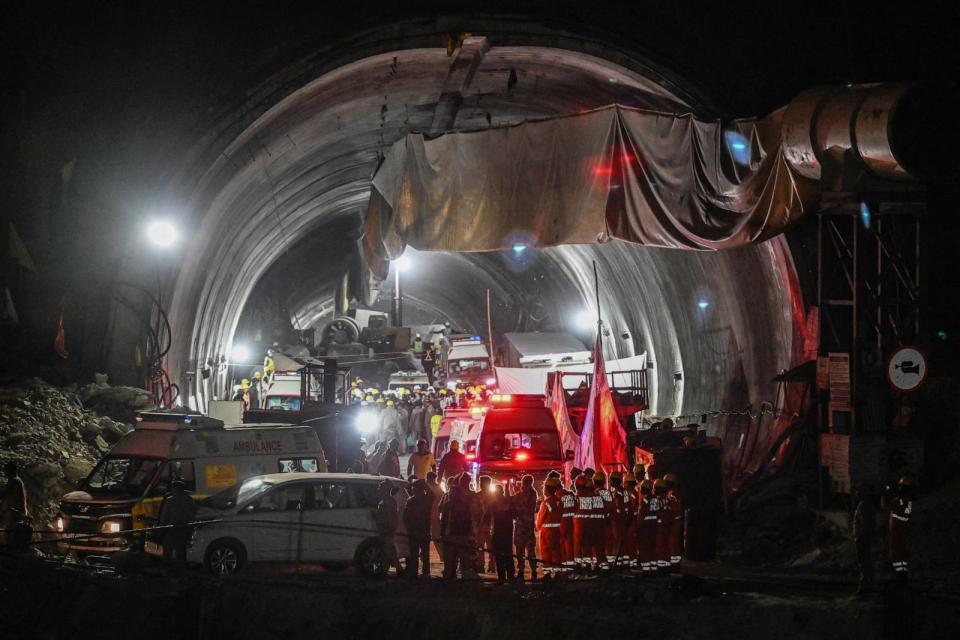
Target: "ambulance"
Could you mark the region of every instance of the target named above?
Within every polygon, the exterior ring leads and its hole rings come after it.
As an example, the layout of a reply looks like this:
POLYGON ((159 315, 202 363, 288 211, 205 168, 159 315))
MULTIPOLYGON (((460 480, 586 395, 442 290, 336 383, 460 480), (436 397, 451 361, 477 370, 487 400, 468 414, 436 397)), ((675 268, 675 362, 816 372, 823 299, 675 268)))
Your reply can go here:
POLYGON ((143 543, 145 537, 138 531, 156 524, 160 506, 174 479, 183 478, 187 491, 197 501, 242 482, 249 477, 273 473, 327 471, 325 454, 315 430, 308 426, 275 426, 229 427, 219 420, 191 414, 142 413, 137 418, 134 430, 124 436, 95 467, 78 489, 63 496, 53 528, 63 536, 59 544, 65 550, 81 554, 113 552, 143 543))
POLYGON ((573 451, 562 452, 559 431, 552 413, 546 406, 542 395, 494 394, 490 397, 491 405, 484 413, 478 425, 472 468, 475 477, 488 475, 508 489, 520 483, 523 476, 528 474, 534 477, 536 486, 540 486, 550 471, 562 472, 564 461, 573 459, 573 451))

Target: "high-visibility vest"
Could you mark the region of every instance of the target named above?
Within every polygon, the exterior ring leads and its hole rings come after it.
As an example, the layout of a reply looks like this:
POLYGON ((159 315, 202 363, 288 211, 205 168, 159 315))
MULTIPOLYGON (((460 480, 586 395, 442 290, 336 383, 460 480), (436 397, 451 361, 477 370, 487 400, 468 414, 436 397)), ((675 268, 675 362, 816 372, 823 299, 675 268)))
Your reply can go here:
POLYGON ((431 417, 430 425, 432 436, 435 438, 439 430, 442 419, 442 414, 436 414, 431 417))

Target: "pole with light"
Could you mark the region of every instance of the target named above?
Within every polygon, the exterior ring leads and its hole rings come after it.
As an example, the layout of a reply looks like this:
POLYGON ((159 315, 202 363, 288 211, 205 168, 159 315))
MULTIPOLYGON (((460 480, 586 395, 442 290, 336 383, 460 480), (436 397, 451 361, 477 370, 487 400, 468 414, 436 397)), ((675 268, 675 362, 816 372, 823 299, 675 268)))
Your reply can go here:
MULTIPOLYGON (((163 324, 168 322, 163 304, 163 288, 159 265, 157 271, 157 293, 154 302, 156 306, 156 326, 153 328, 153 317, 150 318, 151 327, 157 337, 154 347, 158 350, 156 354, 150 354, 150 368, 148 375, 147 388, 154 394, 159 406, 164 407, 172 405, 176 399, 175 393, 179 395, 179 389, 177 385, 169 380, 162 361, 169 344, 163 349, 160 341, 163 334, 163 324)), ((180 236, 178 229, 171 221, 163 219, 157 219, 150 222, 146 228, 146 236, 149 243, 162 250, 167 250, 176 244, 180 236)))
POLYGON ((410 268, 410 258, 401 255, 398 259, 394 261, 394 268, 395 280, 393 304, 393 322, 394 326, 399 327, 403 326, 402 309, 401 272, 410 268))

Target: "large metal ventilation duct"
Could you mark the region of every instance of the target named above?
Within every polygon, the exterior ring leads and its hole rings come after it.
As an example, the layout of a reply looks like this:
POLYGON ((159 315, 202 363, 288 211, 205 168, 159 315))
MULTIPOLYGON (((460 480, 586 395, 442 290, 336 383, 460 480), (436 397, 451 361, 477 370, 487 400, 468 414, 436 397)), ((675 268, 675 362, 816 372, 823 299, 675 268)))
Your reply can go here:
POLYGON ((823 164, 833 161, 835 167, 848 153, 878 178, 899 181, 918 180, 947 171, 956 163, 955 153, 958 127, 956 118, 958 98, 955 91, 905 84, 866 85, 817 87, 803 92, 786 107, 782 127, 782 145, 785 157, 795 171, 808 178, 822 180, 823 164))

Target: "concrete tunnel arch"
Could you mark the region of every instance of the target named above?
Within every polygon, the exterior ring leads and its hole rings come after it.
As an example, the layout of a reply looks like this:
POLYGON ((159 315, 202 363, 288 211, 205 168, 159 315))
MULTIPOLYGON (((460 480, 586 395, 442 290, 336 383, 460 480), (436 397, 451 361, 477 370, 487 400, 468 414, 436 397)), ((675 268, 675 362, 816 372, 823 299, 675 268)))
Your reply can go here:
MULTIPOLYGON (((170 185, 169 199, 187 203, 190 244, 175 278, 169 315, 175 336, 166 367, 184 391, 185 400, 202 407, 208 399, 197 377, 187 377, 208 359, 229 351, 243 309, 254 286, 299 238, 322 231, 328 223, 361 214, 381 150, 410 130, 429 128, 450 64, 435 29, 410 27, 405 34, 355 41, 348 50, 296 62, 270 77, 244 104, 226 112, 205 134, 170 185)), ((605 319, 610 327, 626 327, 634 337, 630 345, 608 343, 608 357, 645 349, 655 362, 653 413, 660 415, 688 414, 773 400, 772 375, 789 366, 796 349, 796 304, 799 294, 786 241, 780 237, 762 245, 720 253, 676 252, 615 242, 604 245, 562 247, 538 252, 552 281, 546 304, 560 317, 573 297, 584 303, 592 299, 592 259, 610 276, 601 293, 605 319), (698 297, 710 297, 709 311, 698 314, 698 297)), ((519 33, 512 24, 490 22, 485 34, 492 44, 475 76, 476 95, 467 92, 453 126, 459 130, 486 126, 486 113, 495 124, 566 113, 615 102, 660 109, 711 112, 709 100, 645 56, 552 31, 519 33), (505 91, 510 68, 519 76, 515 90, 505 91)), ((458 278, 497 259, 493 255, 467 254, 456 259, 458 278)), ((302 306, 322 306, 323 299, 306 299, 302 306)), ((408 290, 413 298, 429 299, 414 288, 408 290)))

